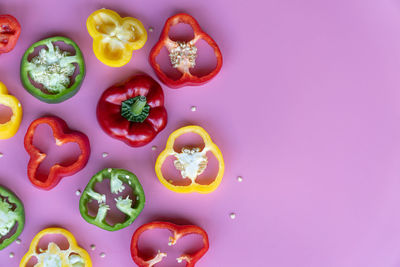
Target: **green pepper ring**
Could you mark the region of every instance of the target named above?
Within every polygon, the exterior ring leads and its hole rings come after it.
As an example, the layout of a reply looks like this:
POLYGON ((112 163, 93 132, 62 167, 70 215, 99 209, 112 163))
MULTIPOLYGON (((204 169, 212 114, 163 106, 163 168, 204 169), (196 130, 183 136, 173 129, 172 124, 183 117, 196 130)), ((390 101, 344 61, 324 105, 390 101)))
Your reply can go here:
POLYGON ((19 217, 17 220, 18 226, 16 232, 10 237, 6 239, 4 239, 4 241, 0 243, 0 250, 4 249, 5 248, 17 239, 22 232, 24 227, 25 221, 25 215, 23 203, 20 200, 14 193, 7 189, 1 186, 0 187, 0 196, 3 197, 7 198, 10 203, 15 204, 16 208, 13 211, 19 215, 19 217))
POLYGON ((44 102, 49 103, 59 103, 64 101, 72 97, 78 92, 84 78, 85 74, 85 66, 83 54, 77 44, 72 40, 65 37, 58 36, 44 39, 33 44, 27 49, 22 58, 21 62, 20 71, 20 75, 21 81, 24 87, 31 95, 44 102), (74 84, 65 90, 57 94, 48 94, 44 93, 41 89, 35 87, 30 81, 28 76, 28 72, 26 69, 29 55, 33 53, 35 48, 39 46, 46 45, 47 41, 56 42, 60 41, 72 46, 75 50, 76 56, 82 60, 80 62, 76 62, 79 67, 79 74, 75 78, 74 84))
POLYGON ((136 175, 128 171, 123 169, 105 168, 97 173, 92 177, 82 193, 79 203, 79 209, 82 217, 89 223, 97 226, 105 230, 110 231, 116 231, 127 227, 133 223, 142 211, 144 207, 145 201, 145 197, 143 189, 136 175), (127 185, 129 180, 131 182, 130 186, 134 195, 139 198, 134 202, 135 216, 131 217, 130 218, 127 214, 126 217, 129 218, 122 223, 117 223, 112 226, 104 221, 100 223, 95 220, 95 218, 89 215, 87 206, 88 202, 92 199, 87 193, 88 189, 93 189, 96 183, 101 182, 105 179, 110 179, 111 172, 117 172, 125 182, 127 185))

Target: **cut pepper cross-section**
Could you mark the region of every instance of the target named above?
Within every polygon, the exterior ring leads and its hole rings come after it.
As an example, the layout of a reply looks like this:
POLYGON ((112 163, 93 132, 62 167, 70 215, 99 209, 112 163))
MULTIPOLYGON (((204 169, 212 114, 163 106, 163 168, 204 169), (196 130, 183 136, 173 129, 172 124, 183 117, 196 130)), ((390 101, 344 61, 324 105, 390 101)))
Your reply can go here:
POLYGON ((115 231, 126 227, 133 223, 136 218, 141 212, 144 207, 145 197, 143 189, 136 175, 128 171, 121 169, 106 168, 92 177, 81 196, 79 206, 81 215, 86 221, 103 229, 110 231, 115 231), (126 218, 124 222, 111 225, 106 222, 106 218, 107 214, 110 209, 109 205, 106 204, 106 195, 98 193, 94 189, 97 183, 101 182, 105 179, 110 179, 110 192, 115 195, 123 192, 128 185, 132 190, 133 194, 136 197, 133 199, 129 196, 124 197, 120 196, 114 198, 115 203, 118 210, 125 214, 126 218), (97 213, 95 217, 89 215, 88 204, 92 200, 97 201, 99 206, 97 213))
POLYGON ((20 267, 26 267, 32 257, 36 258, 37 262, 33 267, 45 267, 49 266, 54 267, 91 267, 92 265, 91 259, 87 251, 80 247, 78 245, 73 235, 68 231, 62 228, 47 228, 38 233, 34 238, 31 243, 28 251, 23 257, 20 263, 20 267), (43 250, 39 248, 39 243, 41 239, 47 235, 53 235, 58 234, 64 236, 68 242, 69 247, 65 250, 60 248, 57 244, 53 242, 49 242, 47 249, 43 250))
POLYGON ((89 33, 93 39, 93 49, 96 56, 102 63, 112 67, 120 67, 128 63, 131 59, 133 50, 137 50, 143 47, 147 40, 147 33, 142 23, 137 19, 130 17, 121 18, 118 13, 108 9, 101 9, 92 13, 87 20, 87 28, 89 33))
POLYGON ((163 29, 159 40, 150 52, 149 61, 155 72, 162 82, 172 88, 178 88, 187 85, 200 85, 207 82, 217 75, 221 68, 223 62, 221 52, 216 42, 207 34, 203 31, 197 21, 192 16, 182 13, 171 17, 167 20, 163 29), (199 77, 191 73, 190 69, 194 68, 196 64, 197 51, 196 43, 200 40, 204 40, 214 51, 217 62, 216 67, 211 72, 206 75, 199 77), (194 38, 188 42, 182 41, 173 41, 169 36, 170 28, 181 23, 187 24, 192 27, 194 34, 194 38), (160 65, 157 61, 157 57, 160 53, 164 46, 168 51, 172 67, 177 69, 183 75, 178 79, 173 79, 163 72, 160 65))
POLYGON ((6 87, 1 81, 0 83, 0 104, 10 108, 12 112, 12 116, 11 116, 10 120, 4 123, 0 123, 0 139, 6 139, 10 138, 15 135, 19 128, 22 118, 22 109, 21 105, 19 101, 16 97, 9 95, 6 87))
POLYGON ((41 189, 49 190, 56 186, 63 177, 73 175, 85 167, 88 161, 90 154, 90 145, 88 137, 84 134, 80 132, 70 130, 63 119, 53 116, 48 116, 37 119, 31 123, 26 133, 24 140, 24 145, 26 150, 30 157, 28 165, 28 177, 32 184, 41 189), (50 126, 53 132, 53 133, 57 147, 70 142, 77 143, 80 149, 81 153, 76 161, 69 165, 57 164, 53 165, 50 169, 49 174, 44 181, 38 177, 38 169, 41 163, 43 162, 47 155, 39 150, 38 148, 33 145, 33 138, 37 127, 42 124, 46 124, 50 126))
POLYGON ((16 18, 10 15, 0 15, 0 54, 10 52, 15 46, 20 35, 21 31, 21 27, 19 23, 16 18))
POLYGON ((218 147, 213 143, 209 135, 202 127, 193 125, 181 128, 173 132, 168 138, 165 150, 162 151, 156 160, 155 169, 156 174, 161 183, 170 190, 180 193, 189 193, 193 192, 204 193, 210 193, 216 189, 219 185, 221 183, 224 172, 224 162, 222 154, 218 147), (174 165, 176 169, 180 171, 182 178, 187 178, 192 182, 186 186, 176 185, 165 178, 162 171, 162 167, 165 161, 170 155, 175 157, 174 165), (219 167, 217 175, 213 181, 209 184, 198 184, 196 181, 197 177, 202 174, 206 168, 208 163, 207 152, 211 152, 215 156, 218 161, 219 167), (199 147, 191 148, 183 147, 181 152, 176 152, 174 149, 175 140, 182 135, 189 133, 198 134, 203 140, 205 145, 202 151, 199 147))
POLYGON ((140 267, 151 267, 160 262, 166 257, 167 257, 167 253, 159 251, 154 257, 149 260, 144 260, 141 256, 139 250, 139 239, 143 232, 148 230, 159 229, 165 229, 170 231, 172 235, 169 239, 168 245, 171 246, 175 245, 179 239, 187 235, 193 234, 197 234, 201 236, 203 243, 203 247, 195 253, 189 254, 183 254, 175 260, 179 263, 186 261, 186 267, 193 267, 204 255, 208 251, 209 247, 209 242, 207 233, 201 228, 197 226, 193 225, 178 225, 168 222, 160 222, 156 221, 143 225, 136 230, 132 237, 131 244, 131 255, 134 262, 140 267))

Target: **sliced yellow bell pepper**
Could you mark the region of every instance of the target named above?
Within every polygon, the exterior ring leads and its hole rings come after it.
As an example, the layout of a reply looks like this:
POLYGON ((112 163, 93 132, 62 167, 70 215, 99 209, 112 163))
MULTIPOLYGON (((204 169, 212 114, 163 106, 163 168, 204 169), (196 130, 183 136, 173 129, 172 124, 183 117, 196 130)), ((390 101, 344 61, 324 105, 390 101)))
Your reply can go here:
POLYGON ((147 40, 147 31, 140 21, 131 17, 126 17, 122 18, 114 11, 107 9, 101 9, 92 13, 87 20, 87 28, 89 33, 93 39, 93 49, 96 56, 102 63, 112 67, 120 67, 128 63, 132 56, 132 52, 143 47, 147 40))
POLYGON ((38 260, 34 267, 56 266, 67 267, 92 267, 91 259, 87 251, 79 247, 73 235, 68 231, 62 228, 47 228, 38 233, 31 242, 30 247, 28 251, 23 257, 20 263, 19 267, 25 267, 33 256, 38 260), (46 250, 42 250, 38 248, 39 243, 41 239, 45 236, 52 234, 59 234, 65 237, 69 244, 69 248, 66 250, 61 250, 56 243, 50 242, 46 250))
POLYGON ((181 128, 173 132, 168 138, 165 150, 161 152, 156 161, 155 167, 155 171, 158 178, 163 185, 174 192, 183 193, 187 193, 196 192, 205 194, 210 193, 216 189, 221 183, 224 172, 224 162, 222 154, 218 147, 213 143, 209 135, 202 127, 193 125, 181 128), (191 184, 186 186, 176 185, 171 181, 166 180, 162 172, 162 168, 164 161, 170 156, 175 156, 174 166, 181 172, 182 178, 191 180, 191 184), (196 181, 197 177, 206 169, 208 161, 206 154, 207 152, 211 152, 215 156, 219 163, 219 169, 216 178, 209 184, 198 184, 196 181), (205 145, 203 149, 197 148, 188 148, 184 147, 180 153, 174 150, 174 143, 177 138, 186 133, 191 133, 198 134, 203 140, 205 145))
POLYGON ((22 109, 21 105, 19 101, 16 97, 9 95, 6 87, 1 81, 0 83, 0 104, 5 106, 11 108, 13 114, 10 120, 5 123, 1 124, 0 125, 0 139, 6 139, 10 138, 15 135, 19 128, 22 118, 22 109))

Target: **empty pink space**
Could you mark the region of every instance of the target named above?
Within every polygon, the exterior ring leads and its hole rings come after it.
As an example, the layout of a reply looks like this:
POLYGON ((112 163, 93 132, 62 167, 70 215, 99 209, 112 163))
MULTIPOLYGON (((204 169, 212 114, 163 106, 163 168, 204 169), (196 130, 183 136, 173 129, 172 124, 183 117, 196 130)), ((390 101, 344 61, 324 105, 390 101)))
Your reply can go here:
MULTIPOLYGON (((0 79, 21 102, 24 112, 21 127, 15 136, 7 140, 0 140, 0 184, 14 191, 24 203, 26 215, 25 228, 20 237, 21 244, 13 243, 0 252, 0 267, 17 267, 35 234, 44 228, 52 226, 65 228, 74 234, 79 245, 88 251, 95 267, 136 266, 131 258, 130 245, 132 234, 141 225, 157 219, 197 225, 209 233, 210 249, 196 266, 203 267, 247 266, 264 267, 400 267, 400 0, 343 0, 329 1, 261 0, 239 1, 217 0, 145 0, 71 0, 67 1, 39 0, 0 0, 0 14, 11 14, 19 20, 22 30, 15 49, 0 56, 0 79), (147 73, 160 82, 148 61, 149 52, 157 41, 166 19, 179 12, 186 12, 195 17, 201 26, 219 45, 225 61, 221 71, 213 80, 203 86, 172 89, 162 84, 169 121, 166 127, 148 146, 132 148, 104 133, 96 120, 96 105, 104 90, 136 73, 147 73), (179 194, 168 190, 157 179, 154 169, 156 158, 164 148, 168 137, 175 129, 192 124, 199 125, 207 131, 224 156, 225 172, 221 185, 211 194, 179 194), (87 166, 75 175, 64 178, 53 190, 46 191, 33 187, 27 176, 28 156, 24 149, 23 139, 30 122, 45 115, 54 115, 63 118, 70 128, 85 133, 91 141, 91 155, 87 166), (32 43, 54 35, 65 36, 75 41, 81 49, 86 62, 86 76, 78 93, 67 101, 53 105, 40 102, 24 89, 19 78, 20 61, 25 51, 32 43), (133 224, 119 231, 108 232, 86 222, 80 215, 78 190, 82 191, 93 175, 106 167, 126 169, 136 174, 142 185, 146 196, 145 208, 133 224), (131 61, 121 68, 111 68, 101 63, 92 52, 92 39, 86 30, 86 20, 92 12, 103 7, 117 11, 122 16, 131 16, 140 19, 148 31, 148 41, 142 49, 135 51, 131 61)), ((173 260, 186 248, 190 250, 198 248, 198 239, 190 237, 172 249, 165 247, 166 234, 154 232, 143 235, 142 246, 145 253, 166 248, 171 254, 166 266, 185 266, 173 260)), ((43 171, 59 159, 66 161, 78 154, 73 145, 57 148, 52 140, 38 141, 38 146, 49 149, 51 156, 43 171)), ((201 47, 200 63, 204 72, 215 64, 207 47, 201 47)), ((6 108, 0 107, 0 121, 9 117, 6 108)), ((37 134, 50 138, 51 134, 45 127, 37 134)), ((176 29, 175 35, 183 34, 184 29, 176 29)))

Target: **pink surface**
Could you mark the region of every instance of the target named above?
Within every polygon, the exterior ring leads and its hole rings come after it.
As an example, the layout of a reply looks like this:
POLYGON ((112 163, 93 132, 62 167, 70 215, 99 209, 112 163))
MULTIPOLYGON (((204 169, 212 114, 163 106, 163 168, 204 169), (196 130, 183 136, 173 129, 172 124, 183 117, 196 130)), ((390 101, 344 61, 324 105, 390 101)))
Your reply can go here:
POLYGON ((354 267, 394 267, 400 265, 400 167, 400 102, 400 2, 391 0, 290 1, 286 0, 244 1, 211 0, 193 1, 111 1, 41 1, 1 0, 0 12, 15 15, 22 25, 22 34, 16 47, 11 53, 0 56, 0 79, 22 103, 24 110, 23 122, 17 135, 8 141, 0 141, 0 151, 5 155, 0 160, 0 182, 16 192, 25 204, 27 221, 19 245, 14 243, 0 253, 0 266, 17 266, 34 235, 45 227, 57 225, 67 228, 90 253, 95 267, 135 266, 130 257, 129 246, 132 234, 138 226, 155 219, 191 222, 204 228, 209 233, 211 249, 197 266, 354 267), (139 71, 155 76, 147 61, 148 52, 157 39, 166 18, 180 11, 191 13, 220 46, 224 56, 224 65, 220 74, 205 86, 172 90, 164 86, 169 122, 165 130, 148 146, 133 149, 101 132, 95 117, 97 100, 105 89, 139 71), (227 168, 220 189, 209 195, 181 195, 169 191, 158 182, 153 170, 155 160, 173 129, 190 123, 199 124, 206 129, 223 152, 227 168), (92 155, 86 168, 74 176, 65 179, 53 190, 46 192, 33 187, 26 177, 27 155, 23 148, 23 137, 30 122, 44 114, 52 114, 64 118, 70 127, 87 133, 92 143, 92 155), (55 105, 43 104, 28 94, 19 82, 19 62, 26 48, 34 42, 51 35, 64 35, 76 41, 85 55, 87 75, 79 93, 68 101, 55 105), (79 214, 76 190, 83 189, 91 176, 104 167, 126 168, 138 176, 144 188, 147 199, 145 209, 137 220, 129 227, 117 232, 107 232, 85 222, 79 214), (145 47, 134 53, 133 60, 126 66, 116 69, 105 66, 96 59, 91 48, 92 40, 86 30, 85 22, 90 13, 102 6, 141 19, 145 26, 154 28, 145 47), (229 218, 230 211, 237 214, 235 221, 229 218), (243 175, 243 183, 236 182, 237 175, 243 175), (90 244, 96 244, 96 251, 89 250, 90 244), (198 112, 189 111, 193 105, 198 107, 198 112), (13 259, 8 258, 9 252, 16 252, 13 259), (102 158, 102 152, 108 152, 110 157, 102 158), (98 256, 102 252, 106 253, 105 259, 98 256))

